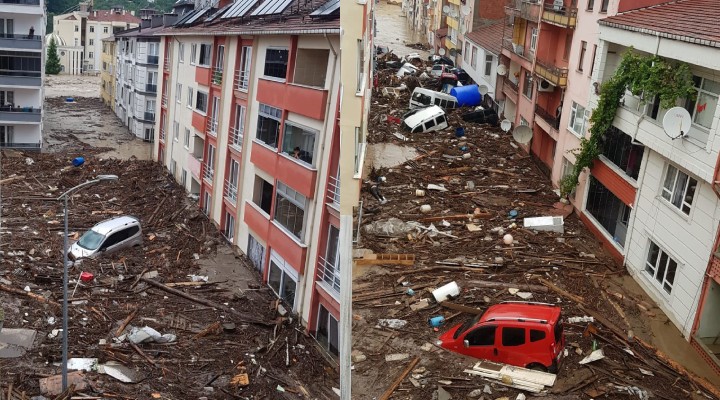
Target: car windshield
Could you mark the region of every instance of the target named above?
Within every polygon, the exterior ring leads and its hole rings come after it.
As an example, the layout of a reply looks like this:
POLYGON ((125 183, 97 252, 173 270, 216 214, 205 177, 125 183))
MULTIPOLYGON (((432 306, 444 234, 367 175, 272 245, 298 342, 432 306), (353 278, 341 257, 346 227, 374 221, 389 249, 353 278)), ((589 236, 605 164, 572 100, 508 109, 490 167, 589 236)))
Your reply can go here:
POLYGON ((92 230, 88 230, 78 241, 77 243, 79 246, 88 250, 96 250, 101 244, 104 238, 104 236, 92 230))
POLYGON ((473 326, 479 321, 482 316, 482 314, 478 314, 474 316, 474 317, 467 320, 463 323, 458 330, 454 333, 453 338, 456 339, 463 333, 473 326))

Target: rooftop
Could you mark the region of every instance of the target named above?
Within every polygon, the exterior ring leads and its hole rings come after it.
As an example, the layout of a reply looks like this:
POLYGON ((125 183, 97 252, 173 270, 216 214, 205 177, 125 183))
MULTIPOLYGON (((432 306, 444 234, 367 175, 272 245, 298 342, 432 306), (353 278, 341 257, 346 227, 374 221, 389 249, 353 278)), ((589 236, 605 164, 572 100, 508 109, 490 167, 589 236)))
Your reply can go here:
POLYGON ((96 10, 88 14, 88 21, 107 22, 122 22, 139 24, 141 19, 133 15, 128 12, 121 13, 119 14, 110 10, 96 10))
POLYGON ((672 2, 625 12, 614 16, 599 20, 600 25, 638 32, 701 45, 715 47, 720 47, 720 23, 718 23, 718 15, 720 15, 720 0, 678 0, 672 2))
POLYGON ((160 26, 156 27, 148 27, 140 29, 140 27, 130 28, 132 29, 125 30, 114 35, 117 38, 142 37, 151 37, 155 36, 165 28, 164 26, 160 26))
POLYGON ((482 26, 465 35, 466 39, 472 42, 482 48, 496 55, 501 54, 501 46, 503 34, 503 27, 502 20, 497 20, 488 25, 482 26))

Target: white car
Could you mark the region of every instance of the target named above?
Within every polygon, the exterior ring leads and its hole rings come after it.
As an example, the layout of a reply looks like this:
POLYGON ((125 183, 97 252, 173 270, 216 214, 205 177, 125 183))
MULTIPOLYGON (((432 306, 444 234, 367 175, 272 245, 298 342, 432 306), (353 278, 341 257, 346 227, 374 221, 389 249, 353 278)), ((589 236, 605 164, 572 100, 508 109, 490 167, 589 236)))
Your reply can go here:
POLYGON ((141 246, 143 242, 142 231, 140 222, 137 218, 130 216, 120 216, 100 222, 84 233, 77 242, 71 246, 68 255, 71 260, 79 260, 83 258, 95 258, 102 254, 106 254, 115 252, 119 250, 136 246, 141 246))

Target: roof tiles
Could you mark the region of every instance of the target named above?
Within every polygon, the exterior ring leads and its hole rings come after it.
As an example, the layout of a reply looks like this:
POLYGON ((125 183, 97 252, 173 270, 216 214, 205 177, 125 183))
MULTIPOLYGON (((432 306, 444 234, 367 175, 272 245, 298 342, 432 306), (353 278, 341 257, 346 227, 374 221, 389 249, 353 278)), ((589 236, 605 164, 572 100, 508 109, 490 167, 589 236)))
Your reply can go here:
POLYGON ((487 25, 474 30, 471 32, 466 34, 465 38, 482 48, 494 54, 499 55, 501 52, 501 47, 503 36, 503 27, 502 20, 497 20, 487 25))
POLYGON ((118 14, 109 10, 97 10, 89 13, 88 18, 89 21, 107 22, 119 22, 134 23, 139 24, 141 19, 133 15, 128 12, 118 14))

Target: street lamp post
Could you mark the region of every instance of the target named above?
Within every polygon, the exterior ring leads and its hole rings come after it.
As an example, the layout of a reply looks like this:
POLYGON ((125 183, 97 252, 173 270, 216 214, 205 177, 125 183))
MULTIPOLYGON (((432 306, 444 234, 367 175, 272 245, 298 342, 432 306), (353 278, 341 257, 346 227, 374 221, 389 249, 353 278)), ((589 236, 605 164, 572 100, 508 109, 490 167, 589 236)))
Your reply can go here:
POLYGON ((63 391, 67 390, 68 385, 67 378, 68 347, 68 267, 69 262, 68 257, 68 199, 69 195, 78 190, 85 187, 102 182, 111 181, 116 181, 119 177, 115 175, 99 175, 94 179, 80 184, 68 190, 59 196, 56 200, 64 200, 64 234, 63 257, 63 289, 62 318, 62 329, 63 333, 62 342, 62 387, 63 391))

